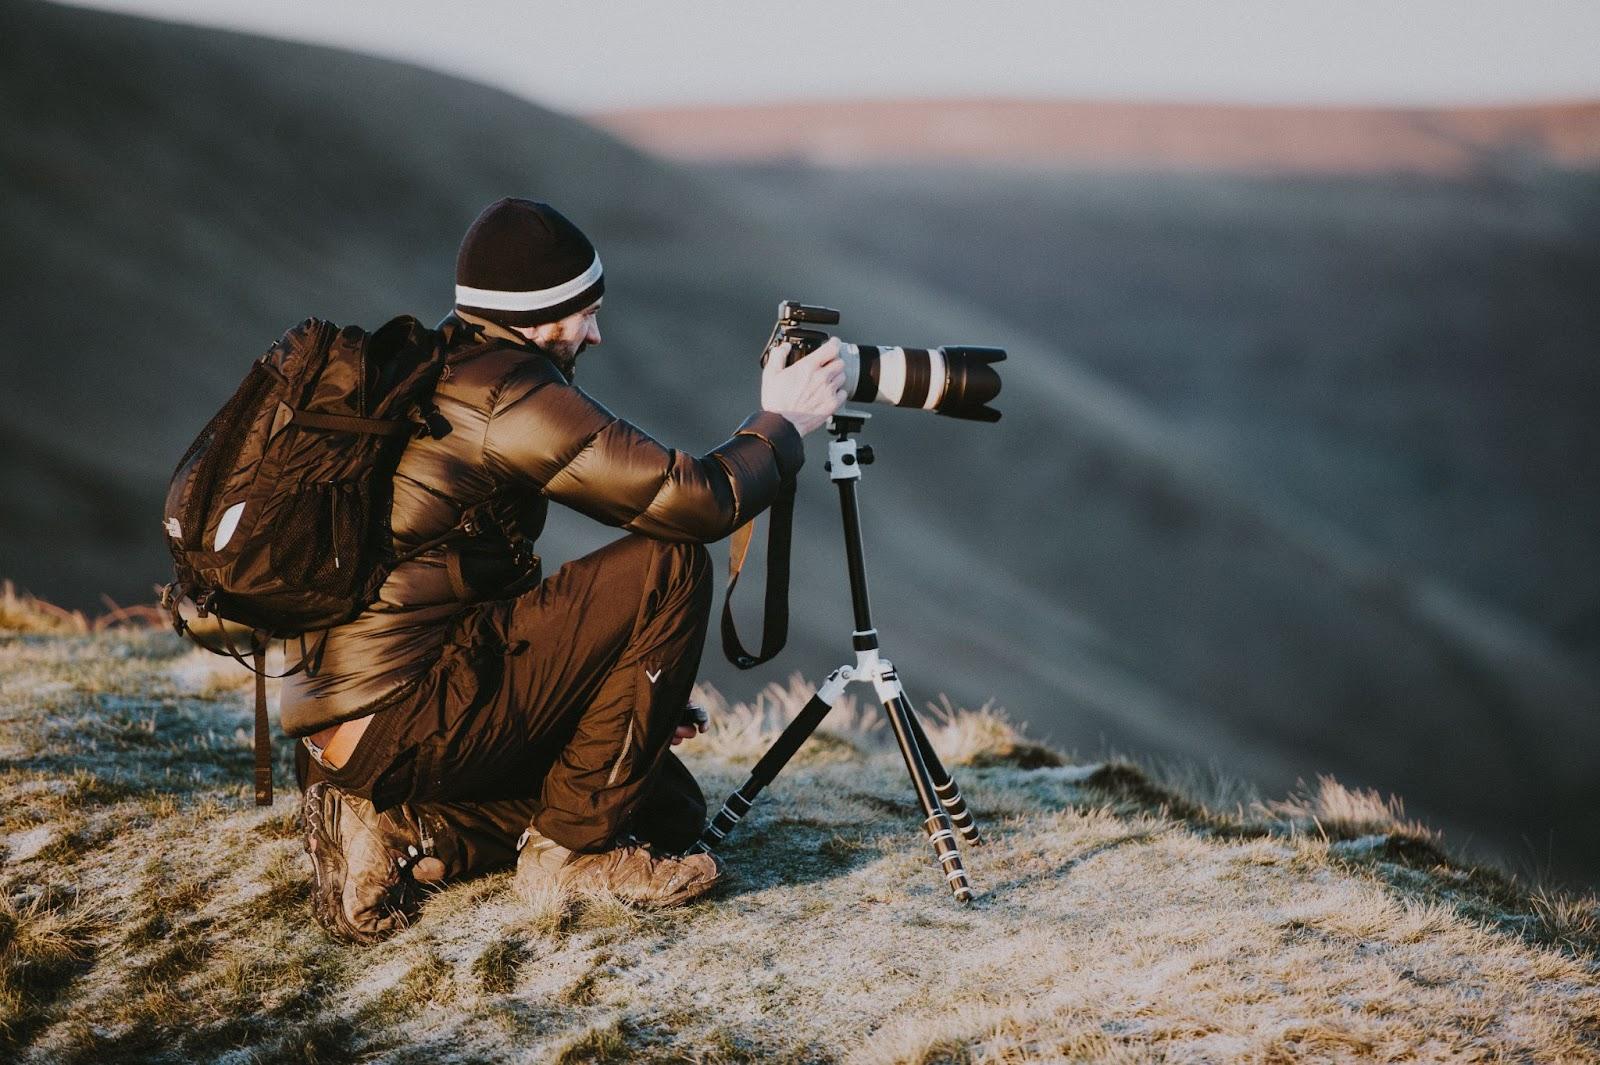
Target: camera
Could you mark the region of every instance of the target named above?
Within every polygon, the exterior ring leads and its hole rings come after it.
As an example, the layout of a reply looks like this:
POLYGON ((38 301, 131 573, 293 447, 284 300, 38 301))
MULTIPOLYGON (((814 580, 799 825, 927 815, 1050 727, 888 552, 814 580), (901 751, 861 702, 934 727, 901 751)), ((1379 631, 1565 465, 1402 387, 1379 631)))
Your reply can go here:
MULTIPOLYGON (((1005 349, 964 345, 933 348, 877 346, 841 342, 841 357, 845 365, 848 399, 857 402, 874 402, 927 410, 950 417, 991 423, 1000 420, 1001 412, 987 405, 1000 392, 1001 380, 993 364, 1006 359, 1005 349)), ((764 368, 776 348, 785 343, 792 345, 785 364, 790 365, 825 343, 830 335, 811 326, 837 324, 841 319, 839 310, 787 300, 779 304, 777 322, 760 358, 764 368)))

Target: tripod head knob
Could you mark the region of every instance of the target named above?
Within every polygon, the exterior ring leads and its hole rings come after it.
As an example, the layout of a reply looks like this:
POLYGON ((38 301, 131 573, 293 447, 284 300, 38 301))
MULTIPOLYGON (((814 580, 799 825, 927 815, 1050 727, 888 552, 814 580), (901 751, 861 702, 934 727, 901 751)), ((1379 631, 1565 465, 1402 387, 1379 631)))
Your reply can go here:
POLYGON ((858 447, 856 455, 857 461, 862 465, 872 464, 874 460, 873 448, 869 445, 862 445, 858 447))

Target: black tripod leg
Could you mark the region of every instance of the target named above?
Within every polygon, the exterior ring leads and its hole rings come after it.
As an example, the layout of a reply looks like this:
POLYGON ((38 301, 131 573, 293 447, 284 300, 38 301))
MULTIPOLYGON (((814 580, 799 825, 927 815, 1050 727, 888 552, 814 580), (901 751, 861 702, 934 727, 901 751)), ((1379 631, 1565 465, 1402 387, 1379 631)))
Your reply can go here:
MULTIPOLYGON (((961 902, 972 901, 973 892, 962 862, 951 819, 938 800, 930 774, 915 734, 915 717, 903 694, 895 694, 883 703, 925 815, 924 824, 939 867, 956 899, 961 902)), ((883 681, 898 687, 898 683, 891 672, 883 681)))
POLYGON ((718 844, 749 811, 760 792, 771 782, 809 737, 832 707, 845 687, 841 668, 831 673, 811 699, 757 763, 746 783, 729 796, 719 812, 706 827, 699 840, 690 848, 690 852, 707 851, 713 844, 718 844))
POLYGON ((984 840, 952 776, 946 771, 938 757, 917 715, 908 707, 908 715, 912 731, 929 772, 936 793, 942 806, 947 810, 954 825, 968 843, 982 846, 984 840))

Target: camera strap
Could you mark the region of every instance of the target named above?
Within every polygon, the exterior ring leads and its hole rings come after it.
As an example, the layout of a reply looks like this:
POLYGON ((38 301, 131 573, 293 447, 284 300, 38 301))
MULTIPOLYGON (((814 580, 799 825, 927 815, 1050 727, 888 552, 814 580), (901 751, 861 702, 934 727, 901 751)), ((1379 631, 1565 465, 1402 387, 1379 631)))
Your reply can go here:
POLYGON ((745 561, 755 527, 754 519, 735 530, 730 539, 729 576, 721 622, 723 653, 730 662, 741 669, 749 669, 769 661, 782 650, 787 640, 788 620, 788 599, 793 513, 797 483, 793 478, 781 483, 779 494, 770 509, 766 589, 760 653, 752 654, 744 647, 737 634, 731 606, 731 599, 745 561))

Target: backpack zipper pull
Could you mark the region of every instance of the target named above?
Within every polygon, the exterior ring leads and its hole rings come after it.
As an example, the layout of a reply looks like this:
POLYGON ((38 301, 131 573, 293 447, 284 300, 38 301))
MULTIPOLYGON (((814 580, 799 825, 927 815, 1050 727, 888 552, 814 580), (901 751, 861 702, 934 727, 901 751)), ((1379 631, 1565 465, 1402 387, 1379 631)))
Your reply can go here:
POLYGON ((333 555, 333 562, 335 569, 339 569, 341 565, 339 553, 338 538, 338 516, 339 486, 336 482, 328 481, 331 497, 331 517, 330 532, 332 537, 333 555))

